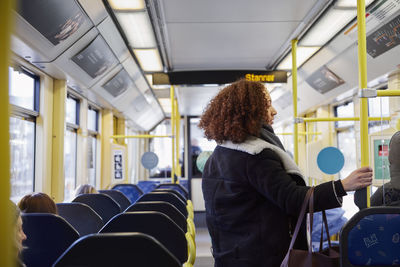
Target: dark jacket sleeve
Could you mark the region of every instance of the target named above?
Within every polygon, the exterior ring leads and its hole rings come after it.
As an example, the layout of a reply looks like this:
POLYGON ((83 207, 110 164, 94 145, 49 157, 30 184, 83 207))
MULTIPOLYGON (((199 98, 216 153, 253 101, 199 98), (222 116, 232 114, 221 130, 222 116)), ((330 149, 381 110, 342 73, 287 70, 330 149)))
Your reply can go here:
MULTIPOLYGON (((246 165, 250 184, 261 194, 283 210, 287 214, 297 216, 299 213, 304 199, 309 187, 296 184, 293 178, 286 172, 278 155, 270 149, 264 149, 261 153, 253 156, 249 156, 246 165)), ((341 197, 346 194, 340 181, 323 183, 315 187, 314 196, 314 210, 317 211, 339 207, 341 206, 341 197)))
POLYGON ((371 206, 382 206, 383 204, 383 190, 381 185, 371 197, 370 202, 371 206))

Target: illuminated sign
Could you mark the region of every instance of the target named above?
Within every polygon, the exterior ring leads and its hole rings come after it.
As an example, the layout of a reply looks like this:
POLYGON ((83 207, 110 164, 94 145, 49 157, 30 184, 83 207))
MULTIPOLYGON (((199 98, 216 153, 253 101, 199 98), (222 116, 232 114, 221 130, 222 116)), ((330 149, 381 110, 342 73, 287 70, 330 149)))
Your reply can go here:
POLYGON ((245 77, 246 80, 251 81, 267 82, 275 82, 275 76, 274 74, 262 75, 246 74, 245 77))
POLYGON ((153 73, 153 85, 163 85, 167 84, 178 85, 185 85, 208 84, 225 84, 234 82, 240 79, 245 79, 251 81, 258 81, 264 83, 287 83, 287 71, 245 71, 241 70, 239 71, 184 71, 180 72, 160 73, 153 73))

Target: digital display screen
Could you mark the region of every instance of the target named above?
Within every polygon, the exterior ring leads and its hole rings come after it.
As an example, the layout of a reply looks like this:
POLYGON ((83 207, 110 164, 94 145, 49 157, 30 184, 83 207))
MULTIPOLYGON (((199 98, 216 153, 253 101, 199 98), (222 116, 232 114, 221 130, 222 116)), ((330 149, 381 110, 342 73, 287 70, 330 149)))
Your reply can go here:
POLYGON ((95 78, 101 75, 107 71, 112 65, 117 63, 118 61, 117 59, 104 40, 101 36, 97 36, 95 40, 91 42, 88 46, 71 59, 90 76, 93 78, 95 78))
POLYGON ((133 82, 127 72, 123 69, 120 71, 112 78, 105 84, 103 86, 104 89, 114 97, 116 97, 120 95, 126 91, 129 88, 133 86, 133 82))
POLYGON ((77 31, 87 18, 87 17, 75 0, 17 0, 17 12, 30 24, 54 45, 56 45, 65 40, 77 31))

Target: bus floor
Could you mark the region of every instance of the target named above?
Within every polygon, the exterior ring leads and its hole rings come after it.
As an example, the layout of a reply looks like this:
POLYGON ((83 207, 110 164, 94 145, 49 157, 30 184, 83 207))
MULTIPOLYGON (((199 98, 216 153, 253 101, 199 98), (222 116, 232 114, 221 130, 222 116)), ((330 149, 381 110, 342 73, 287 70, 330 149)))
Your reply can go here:
POLYGON ((214 265, 214 261, 211 252, 211 239, 209 235, 208 229, 204 227, 197 227, 196 230, 196 260, 194 266, 195 267, 213 267, 214 265))

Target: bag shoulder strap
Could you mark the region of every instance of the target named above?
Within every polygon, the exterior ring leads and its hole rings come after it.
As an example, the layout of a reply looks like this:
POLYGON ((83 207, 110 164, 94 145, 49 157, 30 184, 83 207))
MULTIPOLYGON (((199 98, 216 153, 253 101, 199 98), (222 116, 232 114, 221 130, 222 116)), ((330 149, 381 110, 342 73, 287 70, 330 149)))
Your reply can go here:
POLYGON ((311 187, 307 192, 307 193, 304 199, 301 209, 296 225, 295 230, 292 237, 291 242, 289 246, 288 251, 284 259, 281 264, 281 267, 287 266, 288 265, 289 255, 290 251, 292 250, 299 231, 302 222, 305 215, 306 208, 308 204, 311 197, 313 197, 314 187, 311 187))

